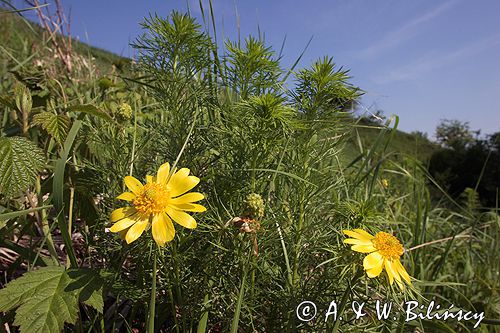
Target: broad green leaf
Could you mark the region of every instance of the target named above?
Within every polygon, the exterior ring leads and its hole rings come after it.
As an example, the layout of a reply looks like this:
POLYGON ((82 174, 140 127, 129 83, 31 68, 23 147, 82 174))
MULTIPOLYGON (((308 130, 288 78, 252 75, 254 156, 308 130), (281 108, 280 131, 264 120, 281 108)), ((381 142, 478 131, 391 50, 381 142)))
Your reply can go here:
POLYGON ((70 122, 70 118, 65 115, 58 115, 54 113, 50 112, 41 112, 43 113, 36 114, 33 118, 33 122, 35 125, 39 125, 51 135, 54 139, 60 143, 64 141, 69 129, 70 122))
POLYGON ((88 114, 99 117, 107 121, 113 121, 110 115, 105 112, 104 111, 99 109, 95 106, 90 104, 83 104, 85 105, 80 105, 72 106, 67 108, 67 111, 71 111, 80 112, 88 114))
POLYGON ((8 283, 4 289, 0 290, 0 311, 5 312, 17 308, 15 318, 14 325, 20 326, 20 331, 25 333, 34 332, 61 332, 64 327, 64 323, 75 323, 78 316, 78 308, 77 291, 66 292, 65 289, 71 281, 64 268, 59 266, 49 266, 37 270, 26 273, 21 277, 8 283))
POLYGON ((14 325, 20 326, 20 332, 61 332, 65 323, 74 323, 78 317, 78 302, 80 301, 94 308, 101 313, 103 312, 104 302, 103 298, 104 278, 96 271, 89 269, 76 269, 66 270, 60 266, 48 266, 26 273, 21 277, 8 283, 6 287, 0 291, 0 311, 5 312, 17 308, 15 318, 14 325))
POLYGON ((42 150, 38 148, 35 144, 25 138, 19 137, 9 137, 5 138, 0 138, 0 193, 7 195, 11 195, 30 186, 35 180, 38 173, 42 169, 45 164, 45 159, 42 150))
POLYGON ((90 269, 70 269, 67 274, 71 279, 71 283, 66 287, 65 291, 73 291, 77 289, 80 301, 92 307, 101 313, 103 313, 104 302, 103 298, 104 280, 98 272, 90 269))

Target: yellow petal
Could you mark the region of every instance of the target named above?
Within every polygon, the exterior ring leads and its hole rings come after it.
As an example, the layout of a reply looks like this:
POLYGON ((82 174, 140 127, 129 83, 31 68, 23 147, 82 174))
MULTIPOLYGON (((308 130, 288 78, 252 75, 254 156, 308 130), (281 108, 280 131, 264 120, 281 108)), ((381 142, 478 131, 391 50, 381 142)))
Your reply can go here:
POLYGON ((136 196, 134 193, 130 192, 125 192, 121 194, 120 194, 116 199, 128 201, 132 201, 133 200, 137 197, 136 196))
POLYGON ((134 241, 141 236, 147 226, 149 222, 149 219, 143 219, 145 220, 136 221, 136 223, 132 226, 131 226, 126 235, 125 239, 128 244, 132 243, 134 241))
POLYGON ((123 207, 113 211, 110 216, 110 220, 111 222, 115 222, 122 219, 126 217, 130 217, 132 215, 136 212, 136 209, 133 207, 123 207))
POLYGON ((204 199, 204 195, 200 193, 196 192, 190 192, 192 193, 188 193, 176 198, 172 199, 171 202, 173 204, 181 204, 194 202, 199 201, 204 199))
POLYGON ((384 259, 382 255, 378 252, 377 251, 372 253, 371 253, 365 257, 363 261, 363 265, 365 270, 369 270, 375 267, 383 265, 383 261, 384 259))
POLYGON ((353 231, 359 234, 365 238, 369 239, 373 239, 375 237, 373 236, 364 230, 360 229, 354 229, 353 231))
POLYGON ((109 230, 112 232, 119 232, 130 227, 137 222, 136 216, 132 216, 130 217, 124 218, 115 223, 109 230))
POLYGON ((374 244, 370 241, 363 240, 351 238, 348 238, 343 241, 345 244, 360 245, 371 245, 374 244))
POLYGON ((174 209, 170 207, 166 207, 166 211, 170 218, 171 218, 177 223, 187 228, 192 229, 196 228, 197 224, 195 220, 192 216, 188 214, 174 209))
POLYGON ((152 234, 155 241, 159 246, 163 246, 174 238, 175 234, 175 230, 171 220, 165 213, 161 213, 154 216, 152 222, 152 234))
POLYGON ((400 275, 407 283, 411 285, 411 279, 409 275, 404 267, 399 260, 396 260, 395 264, 396 268, 400 275))
POLYGON ((189 176, 190 170, 187 168, 181 168, 172 175, 169 180, 167 184, 172 186, 173 188, 179 182, 183 180, 189 176))
POLYGON ((180 210, 192 212, 205 212, 206 210, 207 209, 203 206, 198 204, 191 204, 185 203, 187 204, 182 204, 174 205, 175 207, 175 209, 180 210))
POLYGON ((158 170, 156 179, 158 183, 162 184, 166 184, 169 176, 170 170, 170 166, 168 162, 161 165, 158 170))
POLYGON ((146 182, 149 184, 154 182, 154 177, 150 175, 146 175, 146 182))
POLYGON ((143 186, 140 181, 135 178, 131 176, 127 176, 124 178, 125 184, 134 194, 139 195, 142 190, 143 190, 143 186))
POLYGON ((401 279, 399 274, 395 267, 393 262, 389 260, 385 260, 385 268, 389 277, 390 283, 392 285, 394 278, 397 282, 401 283, 401 279))
POLYGON ((192 189, 199 183, 200 179, 194 176, 189 176, 189 169, 183 168, 177 172, 173 175, 171 177, 168 183, 168 187, 170 188, 171 192, 171 196, 174 197, 178 196, 192 189))
POLYGON ((384 265, 383 264, 383 260, 382 263, 379 265, 372 268, 368 270, 366 270, 367 275, 371 278, 375 278, 375 277, 379 276, 382 271, 384 265))
POLYGON ((351 250, 362 253, 370 253, 376 251, 376 248, 372 246, 374 245, 369 244, 371 245, 355 245, 351 246, 351 250))
POLYGON ((350 237, 352 237, 356 239, 358 239, 359 235, 353 231, 351 230, 343 230, 343 233, 350 237))
POLYGON ((353 238, 366 241, 369 241, 374 238, 372 237, 368 237, 364 235, 351 230, 343 230, 344 233, 349 236, 353 238))

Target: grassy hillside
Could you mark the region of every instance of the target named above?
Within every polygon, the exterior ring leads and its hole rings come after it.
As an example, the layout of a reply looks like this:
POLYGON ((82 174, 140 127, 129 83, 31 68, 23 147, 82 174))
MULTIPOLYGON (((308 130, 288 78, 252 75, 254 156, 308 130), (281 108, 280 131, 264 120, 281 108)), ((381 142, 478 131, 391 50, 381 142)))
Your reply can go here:
MULTIPOLYGON (((419 135, 411 134, 398 130, 396 130, 393 137, 388 146, 388 153, 393 153, 397 155, 410 155, 424 162, 428 161, 431 156, 439 147, 437 144, 419 135)), ((375 124, 359 125, 353 129, 352 137, 348 145, 347 151, 360 151, 360 144, 366 150, 370 148, 377 138, 381 130, 382 126, 375 124)))
MULTIPOLYGON (((37 58, 43 57, 47 47, 50 48, 50 44, 47 41, 49 37, 41 27, 36 23, 25 19, 16 14, 4 11, 0 8, 0 38, 1 52, 2 50, 0 73, 3 74, 20 60, 28 57, 37 58)), ((72 48, 75 53, 94 64, 99 73, 106 73, 110 71, 112 64, 118 64, 122 65, 128 63, 130 60, 107 51, 87 44, 72 38, 72 48)))

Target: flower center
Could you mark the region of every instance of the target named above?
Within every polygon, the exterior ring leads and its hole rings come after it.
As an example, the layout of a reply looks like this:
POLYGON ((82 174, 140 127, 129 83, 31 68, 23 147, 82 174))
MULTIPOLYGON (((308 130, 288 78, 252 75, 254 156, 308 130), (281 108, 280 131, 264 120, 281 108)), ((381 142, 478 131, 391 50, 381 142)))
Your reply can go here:
POLYGON ((144 186, 142 191, 132 202, 133 206, 141 213, 146 215, 157 214, 165 210, 169 203, 170 199, 170 192, 167 187, 161 184, 155 183, 149 183, 144 186))
POLYGON ((403 246, 397 238, 390 234, 385 232, 378 232, 375 237, 372 241, 374 246, 382 256, 388 259, 393 260, 399 259, 399 257, 403 254, 404 250, 403 246))

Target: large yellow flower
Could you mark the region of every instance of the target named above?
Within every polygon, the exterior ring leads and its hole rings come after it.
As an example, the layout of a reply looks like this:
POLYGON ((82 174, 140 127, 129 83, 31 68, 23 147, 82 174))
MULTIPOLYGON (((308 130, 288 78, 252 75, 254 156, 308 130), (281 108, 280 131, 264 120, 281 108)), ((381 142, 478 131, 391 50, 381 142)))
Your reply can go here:
POLYGON ((125 184, 131 192, 125 192, 116 198, 130 202, 132 206, 116 209, 111 213, 110 220, 114 225, 110 228, 110 232, 120 232, 124 237, 127 243, 131 243, 141 236, 145 229, 151 225, 153 238, 158 245, 163 246, 174 238, 175 232, 172 220, 186 228, 193 229, 197 226, 195 219, 186 212, 204 212, 206 208, 194 202, 204 199, 203 194, 195 192, 185 193, 197 185, 200 180, 194 176, 189 176, 190 170, 184 167, 170 176, 170 163, 165 163, 158 169, 156 177, 146 175, 146 184, 144 185, 138 180, 131 176, 124 177, 125 184))
POLYGON ((385 267, 391 286, 395 280, 402 290, 404 287, 403 281, 411 285, 410 277, 401 263, 399 259, 404 252, 404 248, 398 239, 389 233, 383 232, 379 232, 374 236, 363 230, 359 229, 352 230, 343 230, 345 234, 351 237, 344 240, 344 243, 352 245, 351 249, 356 252, 369 253, 363 260, 363 265, 368 277, 373 278, 377 277, 385 267))

